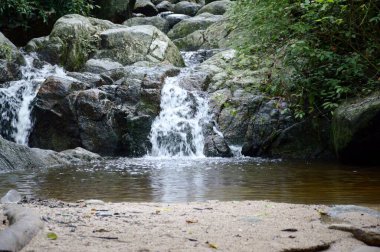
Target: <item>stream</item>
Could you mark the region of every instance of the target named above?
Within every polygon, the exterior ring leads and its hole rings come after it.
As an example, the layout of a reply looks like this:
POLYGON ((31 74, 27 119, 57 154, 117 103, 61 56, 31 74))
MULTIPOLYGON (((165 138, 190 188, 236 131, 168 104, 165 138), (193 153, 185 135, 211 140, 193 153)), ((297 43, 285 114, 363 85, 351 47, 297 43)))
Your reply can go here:
POLYGON ((279 202, 316 204, 354 204, 370 206, 375 205, 380 205, 380 176, 377 167, 355 167, 323 162, 306 163, 301 161, 286 161, 251 158, 156 158, 149 157, 145 158, 123 158, 96 163, 84 166, 78 166, 44 169, 36 171, 24 170, 0 173, 0 196, 11 188, 15 188, 28 197, 53 198, 68 201, 93 198, 116 202, 180 202, 214 200, 269 200, 279 202))
MULTIPOLYGON (((153 123, 150 135, 152 149, 144 158, 125 158, 111 159, 86 165, 37 169, 33 170, 0 171, 0 196, 13 187, 27 197, 52 198, 68 201, 93 198, 116 202, 124 201, 131 202, 181 202, 215 200, 270 200, 280 202, 318 204, 355 204, 371 206, 380 205, 380 175, 378 167, 362 167, 346 166, 330 162, 321 162, 287 161, 244 157, 239 154, 239 148, 230 146, 234 154, 234 158, 206 158, 203 154, 204 140, 203 127, 213 119, 209 113, 207 94, 200 91, 187 91, 179 86, 182 77, 195 65, 200 62, 197 58, 197 54, 186 53, 184 58, 189 67, 183 69, 178 76, 167 78, 161 93, 161 111, 153 123)), ((37 70, 31 67, 32 57, 27 57, 27 65, 23 68, 24 80, 11 83, 0 90, 0 132, 3 136, 20 144, 27 144, 30 130, 33 125, 33 121, 30 115, 34 99, 39 87, 46 77, 52 75, 65 76, 64 70, 56 66, 46 65, 37 70)), ((222 135, 215 125, 213 130, 215 134, 222 135)))

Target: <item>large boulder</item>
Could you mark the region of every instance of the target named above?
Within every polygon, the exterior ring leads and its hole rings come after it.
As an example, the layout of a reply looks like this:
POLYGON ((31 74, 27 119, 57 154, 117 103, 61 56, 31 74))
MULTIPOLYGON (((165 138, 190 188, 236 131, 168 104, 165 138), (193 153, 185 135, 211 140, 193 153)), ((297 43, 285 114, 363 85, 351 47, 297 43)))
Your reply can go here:
POLYGON ((160 13, 161 12, 173 11, 175 5, 171 3, 168 1, 164 1, 160 2, 160 3, 156 5, 156 7, 160 13))
POLYGON ((169 27, 170 29, 175 25, 181 21, 185 19, 191 18, 190 17, 190 16, 183 14, 169 14, 164 17, 169 23, 169 27))
POLYGON ((380 164, 380 111, 380 93, 376 93, 366 98, 361 98, 341 105, 334 113, 332 125, 332 131, 334 147, 339 160, 346 163, 369 164, 380 164))
POLYGON ((202 7, 197 13, 197 15, 207 12, 216 15, 222 15, 227 11, 231 4, 231 1, 227 0, 221 0, 219 1, 215 1, 208 4, 202 7))
POLYGON ((173 12, 179 14, 183 14, 191 16, 195 16, 197 12, 201 9, 202 6, 199 4, 194 3, 186 1, 182 1, 174 5, 174 7, 173 12))
POLYGON ((180 50, 187 51, 192 51, 202 49, 230 48, 232 45, 232 38, 238 36, 239 36, 239 30, 233 28, 228 24, 228 20, 224 19, 210 25, 206 30, 197 30, 186 36, 185 37, 173 40, 173 41, 180 50))
POLYGON ((165 19, 161 17, 157 16, 153 16, 155 17, 136 17, 126 20, 123 24, 123 25, 131 27, 131 26, 144 25, 150 25, 154 26, 164 33, 167 33, 169 30, 169 22, 165 19))
POLYGON ((232 151, 223 137, 219 135, 214 133, 207 136, 206 136, 204 148, 204 152, 205 156, 210 157, 232 157, 233 155, 232 151))
POLYGON ((95 73, 99 73, 110 70, 123 67, 120 63, 112 61, 108 59, 89 59, 85 64, 84 69, 86 72, 95 73))
POLYGON ((33 115, 35 118, 35 123, 29 139, 29 144, 33 147, 37 147, 45 149, 51 149, 57 151, 61 151, 77 147, 82 147, 81 140, 79 137, 80 132, 76 122, 76 115, 73 109, 74 103, 72 99, 68 99, 68 95, 76 91, 92 88, 81 82, 71 78, 49 77, 41 86, 39 90, 33 111, 33 115))
POLYGON ((132 16, 132 11, 134 7, 136 0, 95 0, 94 4, 95 3, 100 8, 95 8, 93 12, 96 17, 102 19, 106 19, 111 21, 115 23, 120 23, 129 18, 132 16))
POLYGON ((16 46, 0 32, 0 87, 1 83, 17 79, 21 76, 20 65, 24 63, 23 58, 21 54, 18 50, 16 46))
POLYGON ((143 60, 155 62, 167 61, 178 66, 183 64, 182 59, 178 50, 172 42, 160 31, 156 28, 151 26, 127 27, 114 24, 110 21, 84 17, 82 16, 73 14, 64 16, 57 21, 51 33, 48 37, 34 39, 30 41, 26 47, 27 51, 36 51, 42 59, 54 64, 60 64, 70 71, 75 70, 82 70, 85 64, 89 59, 94 58, 101 59, 106 58, 124 64, 131 64, 143 60))
POLYGON ((168 33, 168 37, 172 39, 176 39, 184 37, 193 32, 197 30, 203 30, 205 29, 214 23, 223 19, 223 15, 213 15, 209 13, 204 13, 197 16, 183 20, 175 25, 168 33))
POLYGON ((4 139, 0 135, 0 171, 20 169, 35 168, 56 166, 67 165, 77 163, 92 161, 100 159, 99 155, 89 152, 83 149, 79 148, 61 153, 49 150, 45 150, 34 148, 30 148, 26 146, 20 145, 17 144, 4 139))
POLYGON ((134 12, 143 14, 146 16, 154 16, 158 14, 158 11, 155 5, 149 0, 136 0, 136 2, 134 6, 134 12))
MULTIPOLYGON (((169 76, 176 76, 180 70, 170 65, 161 65, 159 66, 131 66, 105 70, 98 69, 100 74, 86 74, 72 73, 68 75, 85 80, 93 80, 86 84, 78 80, 53 77, 48 78, 42 85, 38 93, 33 113, 35 118, 35 125, 31 133, 29 142, 31 146, 50 149, 59 151, 76 147, 83 147, 89 150, 103 155, 142 156, 150 149, 149 135, 152 122, 160 110, 160 94, 165 78, 169 76)), ((142 62, 136 65, 150 65, 142 62)))
POLYGON ((164 61, 179 66, 183 66, 183 60, 178 49, 168 37, 154 26, 148 25, 143 25, 139 26, 135 26, 126 28, 110 29, 100 33, 101 43, 101 49, 97 51, 94 57, 97 58, 108 58, 116 61, 124 65, 132 64, 139 61, 162 62, 164 61))
POLYGON ((84 64, 89 58, 91 54, 95 52, 98 47, 99 41, 99 33, 108 29, 118 27, 110 21, 84 17, 76 14, 73 14, 64 16, 57 20, 49 37, 34 39, 30 41, 26 47, 26 51, 36 51, 42 59, 54 64, 60 64, 69 70, 78 70, 82 68, 84 64))
POLYGON ((294 119, 286 101, 282 99, 268 97, 260 92, 260 85, 266 81, 268 69, 264 68, 255 70, 232 68, 236 55, 234 50, 227 50, 216 54, 198 66, 196 70, 208 73, 208 81, 207 90, 210 95, 210 108, 219 129, 223 134, 225 140, 230 144, 242 146, 242 154, 249 156, 257 156, 291 158, 327 158, 331 157, 330 147, 328 143, 329 129, 325 122, 317 123, 321 127, 315 126, 314 121, 299 122, 294 119))

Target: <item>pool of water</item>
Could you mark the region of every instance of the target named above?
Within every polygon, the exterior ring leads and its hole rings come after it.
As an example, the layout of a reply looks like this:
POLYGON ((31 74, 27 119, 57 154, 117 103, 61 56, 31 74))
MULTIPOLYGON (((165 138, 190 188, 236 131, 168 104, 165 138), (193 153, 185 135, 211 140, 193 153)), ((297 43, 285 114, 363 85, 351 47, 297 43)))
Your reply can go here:
POLYGON ((134 159, 122 158, 88 165, 45 169, 4 172, 0 172, 0 194, 2 195, 10 189, 15 188, 25 195, 43 198, 52 198, 68 201, 93 198, 116 202, 124 201, 135 202, 178 202, 216 200, 270 200, 278 202, 300 203, 380 205, 380 167, 363 167, 345 166, 333 163, 271 160, 251 158, 230 158, 170 159, 146 158, 134 159))

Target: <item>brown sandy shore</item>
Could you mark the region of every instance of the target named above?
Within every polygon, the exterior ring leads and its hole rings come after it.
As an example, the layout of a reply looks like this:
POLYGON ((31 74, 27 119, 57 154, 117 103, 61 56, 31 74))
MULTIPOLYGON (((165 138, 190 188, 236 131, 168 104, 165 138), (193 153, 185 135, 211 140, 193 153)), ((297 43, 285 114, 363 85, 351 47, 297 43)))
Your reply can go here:
POLYGON ((249 201, 223 202, 215 201, 187 203, 105 203, 93 201, 86 202, 70 203, 49 200, 29 203, 22 205, 37 212, 42 218, 44 222, 44 229, 21 251, 166 251, 345 251, 354 251, 358 249, 367 249, 359 251, 380 251, 377 247, 369 247, 361 241, 355 239, 352 233, 328 228, 333 223, 344 223, 363 229, 379 231, 380 225, 380 218, 364 212, 355 212, 343 213, 331 219, 327 214, 332 208, 322 205, 306 205, 279 203, 264 201, 249 201), (57 235, 57 239, 48 239, 53 237, 48 233, 53 233, 57 235))

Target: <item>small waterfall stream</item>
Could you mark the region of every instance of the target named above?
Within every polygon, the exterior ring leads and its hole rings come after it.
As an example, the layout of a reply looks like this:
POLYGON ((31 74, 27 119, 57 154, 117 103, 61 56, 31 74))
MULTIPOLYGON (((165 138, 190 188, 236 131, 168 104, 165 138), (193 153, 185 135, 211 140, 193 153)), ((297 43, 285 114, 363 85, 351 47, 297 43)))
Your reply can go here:
POLYGON ((48 76, 54 75, 59 76, 66 76, 63 68, 46 64, 39 68, 34 67, 34 61, 38 59, 33 54, 24 56, 26 64, 21 67, 22 80, 13 81, 3 84, 3 86, 0 90, 0 114, 1 118, 0 123, 0 133, 2 136, 19 144, 27 145, 30 132, 33 125, 32 119, 31 117, 32 103, 38 91, 40 86, 48 76))
POLYGON ((208 100, 206 96, 199 91, 188 91, 179 86, 182 79, 201 60, 195 52, 185 52, 183 56, 188 67, 182 70, 178 76, 166 78, 161 94, 161 111, 159 115, 153 122, 150 135, 150 140, 152 144, 151 156, 162 157, 171 157, 175 156, 180 157, 184 156, 199 157, 204 157, 203 151, 204 145, 203 127, 211 118, 209 113, 208 100))

